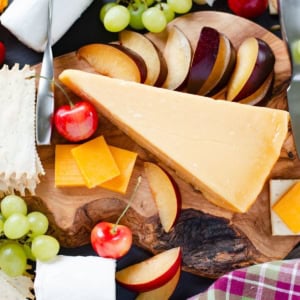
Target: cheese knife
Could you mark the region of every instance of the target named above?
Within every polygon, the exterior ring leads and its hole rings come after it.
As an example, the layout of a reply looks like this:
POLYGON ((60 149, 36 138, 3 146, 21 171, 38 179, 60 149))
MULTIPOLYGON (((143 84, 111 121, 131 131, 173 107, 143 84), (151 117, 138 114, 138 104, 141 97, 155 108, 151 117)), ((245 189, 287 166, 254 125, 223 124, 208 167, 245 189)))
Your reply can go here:
POLYGON ((48 145, 51 143, 52 123, 52 117, 54 109, 54 104, 53 77, 53 58, 51 42, 52 11, 52 0, 49 0, 48 4, 47 37, 47 41, 43 57, 40 75, 37 95, 36 112, 36 139, 37 145, 48 145))
POLYGON ((292 70, 291 80, 287 91, 288 107, 291 119, 292 131, 298 156, 300 158, 300 59, 296 57, 295 52, 295 47, 298 42, 300 47, 300 0, 278 0, 279 7, 280 21, 282 36, 287 46, 290 58, 292 70))

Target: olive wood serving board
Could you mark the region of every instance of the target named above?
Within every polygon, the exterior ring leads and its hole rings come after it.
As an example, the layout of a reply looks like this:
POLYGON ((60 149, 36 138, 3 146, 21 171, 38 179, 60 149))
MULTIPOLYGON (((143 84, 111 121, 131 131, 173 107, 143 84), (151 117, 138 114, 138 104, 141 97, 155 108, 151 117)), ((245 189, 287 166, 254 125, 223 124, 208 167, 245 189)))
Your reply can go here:
MULTIPOLYGON (((268 181, 255 203, 247 213, 243 214, 234 213, 215 206, 209 202, 189 184, 178 178, 173 170, 168 170, 179 185, 182 196, 182 209, 180 217, 174 229, 169 233, 164 233, 157 212, 143 169, 143 161, 160 162, 100 115, 100 123, 98 135, 104 135, 109 144, 137 151, 139 155, 127 194, 123 196, 100 188, 54 188, 54 144, 67 142, 54 132, 52 146, 40 146, 38 150, 46 173, 38 186, 35 197, 28 197, 29 206, 47 213, 51 223, 51 233, 59 239, 62 246, 75 247, 89 243, 89 235, 93 225, 102 220, 115 221, 125 206, 137 181, 137 176, 142 176, 142 182, 131 207, 121 222, 132 228, 135 244, 154 253, 176 246, 181 246, 183 253, 183 270, 199 275, 215 278, 235 268, 246 266, 256 263, 285 258, 300 240, 300 237, 271 236, 268 181)), ((244 38, 251 36, 259 37, 269 43, 276 56, 275 79, 271 97, 264 105, 280 109, 287 109, 286 92, 290 76, 290 65, 287 52, 283 41, 265 29, 245 19, 225 13, 203 11, 191 14, 175 19, 169 26, 176 24, 189 38, 194 49, 202 26, 211 26, 226 34, 231 40, 234 46, 238 46, 244 38)), ((296 154, 292 136, 290 132, 282 149, 280 158, 271 173, 270 178, 300 178, 300 165, 296 154)), ((65 68, 75 68, 93 72, 92 68, 76 57, 76 52, 55 58, 55 74, 56 78, 65 68)), ((147 34, 162 50, 167 36, 165 32, 159 35, 147 34)), ((66 101, 58 90, 56 96, 57 105, 66 101)), ((41 66, 36 66, 38 72, 41 66)), ((76 97, 70 94, 76 102, 76 97)))

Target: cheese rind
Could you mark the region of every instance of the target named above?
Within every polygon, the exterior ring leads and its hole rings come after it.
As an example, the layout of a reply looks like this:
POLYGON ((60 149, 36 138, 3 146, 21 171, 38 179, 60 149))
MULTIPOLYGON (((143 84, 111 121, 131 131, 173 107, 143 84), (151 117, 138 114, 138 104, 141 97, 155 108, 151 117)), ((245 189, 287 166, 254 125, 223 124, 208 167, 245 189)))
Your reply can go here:
POLYGON ((87 187, 92 188, 97 186, 121 174, 120 173, 119 169, 109 149, 103 136, 101 136, 96 138, 78 146, 70 150, 74 158, 85 181, 87 187))
POLYGON ((91 101, 98 109, 102 113, 139 144, 150 151, 171 168, 175 169, 179 176, 201 191, 208 200, 221 207, 238 212, 246 212, 255 201, 279 156, 281 148, 288 130, 289 114, 285 111, 230 102, 153 87, 76 70, 65 70, 60 74, 59 79, 72 90, 79 95, 91 101))

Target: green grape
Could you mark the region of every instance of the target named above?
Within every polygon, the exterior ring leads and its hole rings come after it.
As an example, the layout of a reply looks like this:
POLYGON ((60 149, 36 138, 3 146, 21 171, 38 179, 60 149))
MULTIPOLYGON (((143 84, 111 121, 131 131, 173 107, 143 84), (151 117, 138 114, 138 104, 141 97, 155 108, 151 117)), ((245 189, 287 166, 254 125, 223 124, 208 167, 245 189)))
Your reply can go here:
POLYGON ((144 25, 147 30, 154 33, 158 33, 162 31, 166 28, 167 22, 166 18, 164 14, 158 7, 154 6, 147 9, 142 15, 142 20, 144 25))
POLYGON ((145 4, 138 2, 134 2, 136 3, 131 3, 128 7, 128 8, 130 15, 130 21, 129 23, 130 27, 136 30, 141 30, 145 28, 143 23, 142 20, 142 15, 146 8, 145 4))
POLYGON ((146 7, 150 7, 154 2, 156 0, 144 0, 141 2, 145 3, 146 7))
POLYGON ((31 248, 28 244, 24 244, 23 247, 25 253, 27 258, 33 261, 37 260, 36 259, 32 252, 31 248))
POLYGON ((193 0, 167 0, 167 2, 171 9, 176 13, 183 14, 189 12, 191 10, 193 2, 191 1, 193 0))
POLYGON ((114 6, 118 5, 117 4, 116 2, 109 2, 105 4, 104 4, 100 10, 99 17, 102 23, 104 22, 104 18, 108 10, 114 6))
POLYGON ((47 232, 49 223, 47 218, 43 213, 36 211, 29 213, 27 216, 29 223, 30 230, 33 234, 34 235, 41 235, 46 233, 47 232))
POLYGON ((21 275, 25 272, 27 264, 27 258, 22 246, 20 244, 16 243, 9 242, 4 244, 0 247, 0 267, 7 275, 12 276, 17 276, 21 275))
POLYGON ((300 64, 300 40, 295 41, 292 45, 292 52, 293 58, 297 64, 300 64))
POLYGON ((12 239, 18 239, 24 236, 29 232, 30 226, 29 222, 27 218, 27 217, 20 213, 14 213, 4 221, 4 233, 7 238, 12 239))
POLYGON ((59 243, 54 237, 47 235, 40 235, 35 237, 32 241, 31 249, 32 253, 37 260, 43 261, 47 261, 53 258, 58 254, 60 246, 59 247, 59 243))
POLYGON ((3 231, 4 226, 4 222, 1 218, 0 220, 0 235, 3 231))
POLYGON ((7 195, 1 202, 1 212, 4 218, 7 218, 14 213, 19 213, 25 215, 27 214, 27 205, 25 201, 21 197, 14 195, 7 195))
POLYGON ((108 10, 104 17, 104 21, 103 21, 105 29, 111 32, 117 32, 121 31, 126 28, 129 24, 130 20, 130 14, 128 10, 125 6, 121 5, 115 5, 108 10))
POLYGON ((162 10, 166 18, 167 22, 168 23, 174 19, 175 17, 175 13, 170 7, 167 3, 163 2, 159 2, 161 3, 157 3, 156 6, 161 10, 162 10))

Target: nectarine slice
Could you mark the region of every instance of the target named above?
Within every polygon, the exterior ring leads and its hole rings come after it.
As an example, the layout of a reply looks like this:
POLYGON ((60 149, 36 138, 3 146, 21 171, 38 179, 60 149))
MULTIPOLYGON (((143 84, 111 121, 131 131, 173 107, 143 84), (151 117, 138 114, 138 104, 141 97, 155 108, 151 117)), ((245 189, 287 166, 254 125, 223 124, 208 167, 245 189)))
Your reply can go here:
POLYGON ((158 52, 158 48, 144 35, 134 31, 124 30, 119 33, 119 40, 122 45, 134 51, 140 55, 144 59, 147 69, 147 76, 144 83, 150 85, 155 85, 159 77, 162 68, 160 56, 158 52))
MULTIPOLYGON (((229 61, 236 56, 232 56, 232 51, 235 52, 235 50, 232 46, 230 41, 225 35, 220 33, 219 36, 220 41, 219 42, 219 47, 217 56, 211 72, 206 80, 198 92, 199 95, 206 95, 214 89, 226 74, 225 73, 229 64, 233 62, 229 61)), ((230 77, 228 75, 226 79, 228 81, 230 77)), ((224 86, 219 86, 220 89, 224 86)))
POLYGON ((145 80, 147 73, 147 69, 144 61, 138 54, 131 51, 127 48, 123 47, 119 45, 107 44, 100 44, 91 44, 84 46, 79 49, 77 53, 79 57, 85 59, 93 68, 94 66, 95 71, 107 76, 141 83, 145 80))
POLYGON ((174 292, 178 284, 181 273, 181 268, 179 267, 174 277, 170 279, 167 283, 156 289, 151 290, 147 292, 140 293, 137 297, 136 300, 166 300, 170 298, 174 292))
POLYGON ((266 80, 263 83, 254 93, 247 97, 239 101, 239 102, 244 104, 255 105, 260 102, 264 100, 267 95, 269 91, 272 86, 273 79, 274 75, 273 71, 272 73, 270 73, 266 80))
POLYGON ((154 289, 158 288, 167 283, 170 279, 174 277, 179 268, 181 264, 181 251, 180 247, 167 250, 156 255, 139 263, 135 264, 116 272, 116 279, 119 284, 133 291, 140 292, 145 292, 154 289))
POLYGON ((237 52, 237 60, 236 65, 228 85, 227 94, 226 99, 230 101, 239 101, 251 95, 259 88, 274 69, 275 59, 274 53, 267 43, 260 39, 254 37, 250 37, 243 41, 237 52))
POLYGON ((149 186, 157 207, 160 220, 165 232, 169 232, 176 222, 180 213, 181 209, 181 195, 178 187, 175 181, 169 174, 156 164, 148 162, 145 162, 144 165, 145 173, 148 180, 149 186))
POLYGON ((219 32, 215 29, 210 27, 203 27, 201 31, 193 57, 188 77, 187 88, 187 92, 190 93, 197 94, 200 89, 204 84, 207 79, 212 72, 215 63, 218 56, 220 41, 220 36, 219 32))
POLYGON ((168 89, 175 90, 182 86, 186 79, 189 71, 192 58, 192 49, 189 41, 185 34, 176 26, 172 26, 169 30, 166 45, 163 52, 164 57, 167 65, 168 71, 167 77, 161 87, 168 89))

